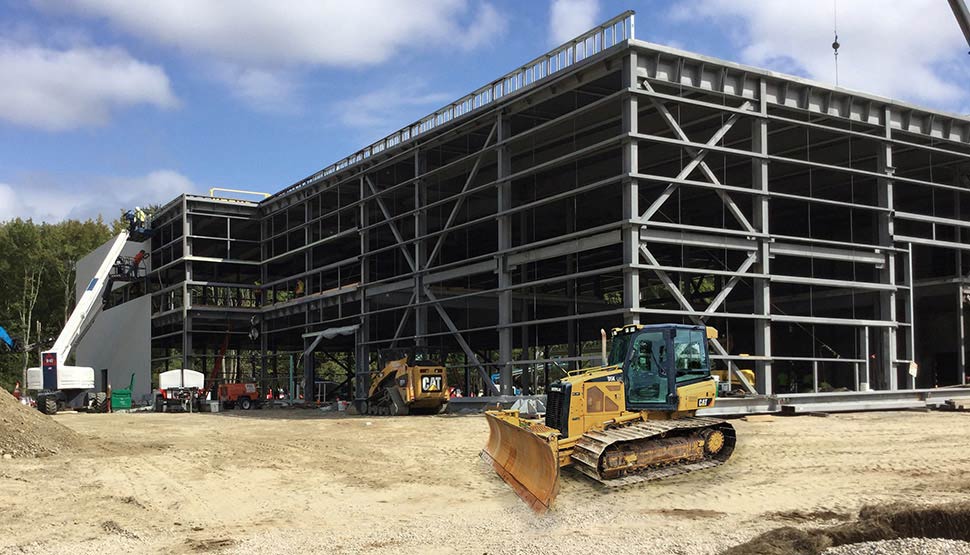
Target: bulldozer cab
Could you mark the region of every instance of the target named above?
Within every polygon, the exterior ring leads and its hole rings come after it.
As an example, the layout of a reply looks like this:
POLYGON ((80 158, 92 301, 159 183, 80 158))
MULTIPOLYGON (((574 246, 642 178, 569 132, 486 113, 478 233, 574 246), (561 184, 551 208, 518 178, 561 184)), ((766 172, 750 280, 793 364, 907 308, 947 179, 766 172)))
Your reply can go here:
POLYGON ((609 358, 609 364, 622 364, 625 386, 626 410, 676 410, 679 403, 677 388, 710 378, 710 365, 707 348, 708 331, 702 326, 670 325, 649 325, 633 329, 626 328, 614 335, 613 346, 609 358))

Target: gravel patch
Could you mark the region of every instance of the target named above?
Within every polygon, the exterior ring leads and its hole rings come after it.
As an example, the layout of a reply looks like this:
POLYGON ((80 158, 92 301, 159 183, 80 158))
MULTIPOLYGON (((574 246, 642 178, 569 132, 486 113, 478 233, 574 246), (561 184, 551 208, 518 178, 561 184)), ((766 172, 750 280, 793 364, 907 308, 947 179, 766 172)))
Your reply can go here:
POLYGON ((933 538, 904 538, 898 539, 868 542, 844 545, 827 549, 822 555, 970 555, 970 542, 933 538))

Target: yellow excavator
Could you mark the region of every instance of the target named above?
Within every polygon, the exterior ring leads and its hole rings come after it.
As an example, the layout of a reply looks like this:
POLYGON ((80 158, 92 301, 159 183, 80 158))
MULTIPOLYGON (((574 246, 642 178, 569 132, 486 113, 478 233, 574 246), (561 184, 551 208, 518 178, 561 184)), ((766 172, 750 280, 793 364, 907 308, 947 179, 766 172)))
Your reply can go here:
POLYGON ((615 486, 657 479, 720 465, 729 458, 737 442, 734 428, 724 420, 696 416, 696 410, 715 406, 716 385, 710 370, 707 341, 717 337, 717 331, 711 327, 666 324, 658 325, 631 325, 613 329, 611 350, 607 356, 606 331, 602 332, 603 366, 570 372, 565 378, 548 385, 545 421, 524 419, 517 411, 486 411, 490 434, 482 456, 525 502, 539 513, 547 511, 558 492, 560 468, 570 466, 604 485, 615 486))
POLYGON ((379 365, 381 369, 372 378, 367 400, 363 409, 363 414, 401 416, 411 414, 435 414, 444 410, 449 399, 447 373, 439 354, 430 349, 420 348, 409 349, 384 349, 379 352, 379 365))

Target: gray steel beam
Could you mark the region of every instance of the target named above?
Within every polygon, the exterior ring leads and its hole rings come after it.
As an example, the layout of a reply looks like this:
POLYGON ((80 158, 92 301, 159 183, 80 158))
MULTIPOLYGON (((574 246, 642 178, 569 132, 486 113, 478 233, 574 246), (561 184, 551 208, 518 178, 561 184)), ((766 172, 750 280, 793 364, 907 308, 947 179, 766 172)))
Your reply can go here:
MULTIPOLYGON (((755 321, 754 329, 755 355, 769 359, 756 362, 756 377, 758 389, 764 394, 769 395, 773 393, 772 363, 770 359, 772 355, 771 322, 767 319, 755 321)), ((752 188, 763 194, 753 199, 753 218, 756 229, 763 234, 770 234, 770 208, 769 199, 766 195, 769 191, 769 171, 768 162, 763 158, 751 160, 752 170, 752 188)), ((762 78, 758 83, 758 117, 752 121, 752 151, 767 156, 769 136, 766 84, 762 78)), ((753 285, 754 309, 757 314, 766 317, 771 315, 771 289, 769 280, 755 280, 753 285)), ((758 261, 756 272, 770 276, 771 242, 763 238, 758 241, 758 261)))
POLYGON ((769 319, 773 322, 813 324, 853 326, 864 326, 877 327, 882 329, 898 327, 898 323, 894 321, 874 320, 869 319, 847 318, 821 317, 796 315, 782 314, 772 314, 769 319))
MULTIPOLYGON (((500 394, 509 395, 513 393, 512 378, 512 355, 513 349, 512 330, 508 326, 512 321, 512 295, 508 288, 512 281, 510 264, 507 256, 498 256, 496 268, 498 287, 504 290, 498 294, 498 309, 499 361, 502 365, 500 373, 500 394)), ((502 213, 507 211, 512 205, 511 181, 507 179, 511 172, 511 151, 506 145, 497 149, 497 212, 502 213)), ((512 247, 512 222, 510 216, 505 215, 497 218, 497 243, 499 251, 506 251, 512 247)), ((511 136, 511 120, 507 114, 499 113, 496 124, 498 140, 502 142, 511 136)))
MULTIPOLYGON (((425 183, 421 178, 414 180, 414 204, 415 208, 414 221, 414 256, 417 268, 425 268, 428 263, 427 243, 426 241, 428 213, 425 207, 427 203, 427 192, 425 183)), ((428 330, 427 323, 427 310, 425 306, 419 304, 413 307, 415 323, 415 344, 423 347, 426 343, 424 337, 428 330)), ((414 156, 414 170, 415 176, 420 176, 425 173, 427 164, 425 155, 420 149, 415 149, 414 156)), ((423 288, 423 276, 420 272, 414 276, 415 283, 411 303, 420 302, 423 288)), ((399 336, 396 332, 395 337, 399 336)))
MULTIPOLYGON (((423 287, 425 296, 431 301, 433 306, 456 340, 471 360, 477 362, 477 358, 451 319, 426 283, 423 287)), ((396 239, 400 248, 413 272, 417 272, 418 268, 415 261, 408 250, 394 221, 389 221, 388 225, 396 239)), ((373 198, 386 218, 389 218, 389 211, 377 194, 376 188, 367 176, 362 176, 362 183, 366 183, 375 196, 373 198)), ((494 388, 483 367, 479 367, 483 377, 490 386, 494 388)), ((366 315, 363 320, 368 320, 366 315)), ((362 309, 362 313, 367 312, 362 309)))
POLYGON ((769 71, 633 39, 631 43, 644 62, 639 65, 638 72, 640 76, 675 86, 684 91, 699 91, 713 93, 733 98, 756 98, 759 81, 766 82, 768 104, 878 126, 885 126, 911 133, 962 143, 970 143, 970 121, 947 114, 868 94, 834 88, 830 85, 790 76, 782 76, 769 71), (883 114, 882 107, 889 108, 889 114, 883 114))
POLYGON ((967 384, 967 359, 966 355, 967 351, 966 323, 964 305, 965 301, 964 296, 964 291, 962 287, 957 287, 957 329, 958 367, 957 369, 960 374, 959 379, 956 381, 961 384, 967 384))
MULTIPOLYGON (((356 333, 355 342, 355 401, 359 411, 362 407, 363 402, 367 400, 370 386, 370 318, 366 315, 369 310, 369 301, 366 294, 362 294, 359 301, 360 321, 360 326, 356 333)), ((360 251, 360 285, 365 288, 370 279, 370 261, 368 255, 370 234, 370 230, 361 230, 359 239, 360 251)), ((369 221, 369 215, 366 204, 361 203, 356 207, 359 211, 358 220, 360 226, 365 227, 369 221)), ((363 198, 366 193, 367 186, 364 175, 359 178, 358 198, 363 198)))
MULTIPOLYGON (((638 104, 636 95, 628 95, 621 100, 621 112, 622 130, 627 136, 623 144, 622 172, 625 176, 622 182, 622 212, 624 220, 630 221, 639 215, 639 182, 634 176, 638 173, 638 142, 628 137, 630 133, 636 133, 638 128, 638 104)), ((624 324, 639 324, 640 320, 637 310, 640 306, 640 271, 634 266, 639 260, 639 251, 640 239, 638 226, 627 223, 622 230, 623 263, 630 266, 623 269, 623 307, 629 310, 624 316, 624 324)), ((637 60, 635 51, 623 58, 622 80, 624 88, 636 87, 636 76, 637 60)))
MULTIPOLYGON (((906 338, 904 345, 904 357, 910 361, 915 361, 915 314, 914 309, 915 297, 912 260, 912 245, 910 244, 905 254, 905 260, 903 267, 905 288, 903 290, 906 297, 904 304, 904 314, 905 322, 911 325, 905 330, 906 338)), ((916 389, 916 375, 910 375, 909 382, 909 389, 916 389)))
MULTIPOLYGON (((671 231, 647 228, 640 231, 640 241, 648 243, 653 242, 689 246, 748 251, 755 251, 758 247, 756 242, 746 239, 712 233, 701 233, 685 231, 671 231)), ((711 231, 717 231, 713 227, 711 231)))
POLYGON ((769 244, 769 251, 771 256, 790 256, 810 258, 817 258, 849 262, 870 264, 876 266, 885 266, 887 262, 887 255, 880 252, 866 251, 858 249, 827 247, 804 244, 775 241, 769 244))
MULTIPOLYGON (((676 179, 684 179, 692 172, 695 167, 699 167, 704 176, 713 184, 720 185, 720 181, 708 165, 703 159, 708 154, 706 150, 685 147, 686 152, 692 159, 676 179)), ((690 142, 689 138, 683 130, 678 121, 662 103, 651 96, 650 101, 669 127, 679 139, 685 142, 690 142)), ((721 189, 714 189, 735 219, 748 231, 756 231, 752 225, 730 196, 721 189)), ((721 141, 739 119, 740 113, 735 113, 721 126, 707 142, 708 147, 721 141)), ((678 185, 672 183, 641 217, 646 220, 650 218, 671 195, 678 185)), ((647 91, 654 92, 649 82, 645 80, 641 84, 647 91)), ((739 107, 743 111, 751 107, 751 101, 746 101, 739 107)), ((633 129, 627 133, 637 134, 637 130, 633 129)))
MULTIPOLYGON (((731 277, 721 290, 715 297, 704 311, 704 313, 713 315, 715 312, 726 299, 740 280, 753 265, 757 261, 759 256, 757 252, 749 253, 749 255, 737 270, 737 274, 731 277)), ((755 281, 763 281, 761 280, 752 280, 755 281)))
POLYGON ((786 283, 850 289, 881 291, 895 291, 899 286, 886 284, 861 281, 857 281, 833 279, 815 278, 800 276, 774 274, 770 276, 770 281, 774 283, 786 283))
MULTIPOLYGON (((887 326, 882 328, 882 340, 880 344, 880 353, 877 361, 884 379, 883 383, 888 390, 898 390, 897 378, 898 374, 895 363, 897 357, 896 332, 895 326, 887 326)), ((891 211, 894 207, 893 178, 895 170, 893 163, 893 149, 891 144, 885 144, 879 149, 877 172, 883 175, 877 182, 877 191, 878 205, 891 211)), ((877 228, 879 244, 888 247, 894 246, 894 220, 890 211, 877 216, 877 228)), ((894 289, 881 291, 879 298, 879 315, 881 320, 895 323, 897 319, 896 308, 896 294, 894 289)), ((879 273, 880 282, 887 285, 895 286, 895 252, 891 251, 886 253, 886 263, 879 273)), ((884 136, 890 139, 892 132, 891 127, 887 124, 884 129, 884 136)), ((890 121, 890 108, 886 107, 885 121, 890 121)))
MULTIPOLYGON (((682 308, 690 313, 689 318, 699 325, 706 325, 703 319, 707 314, 697 315, 688 299, 683 294, 680 289, 664 271, 660 270, 655 270, 656 274, 664 284, 668 290, 682 308)), ((758 393, 755 389, 741 373, 733 361, 727 360, 729 369, 739 380, 748 392, 753 393, 758 393)), ((639 248, 642 255, 649 263, 655 266, 660 266, 657 260, 645 245, 641 244, 639 248)), ((708 341, 717 354, 725 357, 729 357, 729 353, 716 338, 708 341)))
MULTIPOLYGON (((427 259, 427 263, 421 267, 432 265, 442 246, 458 215, 466 197, 464 195, 471 186, 477 176, 486 152, 488 151, 489 144, 497 131, 498 124, 496 123, 491 129, 487 137, 483 148, 480 150, 471 170, 468 175, 456 201, 445 223, 440 231, 436 242, 427 259)), ((508 147, 503 146, 496 151, 501 152, 508 147)), ((426 230, 423 234, 427 234, 426 230)))
POLYGON ((468 358, 471 364, 477 367, 487 390, 493 395, 498 395, 499 391, 492 381, 490 376, 481 363, 474 351, 466 341, 451 318, 441 305, 435 294, 429 288, 425 288, 425 295, 434 303, 433 306, 448 329, 468 358))

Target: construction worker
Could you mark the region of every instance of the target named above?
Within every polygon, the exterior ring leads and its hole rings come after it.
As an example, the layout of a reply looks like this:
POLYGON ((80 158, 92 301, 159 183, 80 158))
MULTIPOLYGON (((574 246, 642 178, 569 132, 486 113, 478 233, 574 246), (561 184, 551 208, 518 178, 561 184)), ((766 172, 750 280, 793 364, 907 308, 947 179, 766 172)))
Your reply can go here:
POLYGON ((134 212, 134 216, 137 226, 144 230, 147 226, 147 216, 145 212, 141 208, 136 206, 134 212))
POLYGON ((142 249, 132 258, 131 276, 137 279, 139 267, 141 263, 147 255, 146 250, 142 249))
POLYGON ((304 293, 305 289, 305 285, 303 280, 301 279, 296 282, 295 292, 295 296, 302 296, 304 293))
POLYGON ((262 303, 262 295, 261 286, 262 284, 260 280, 256 280, 253 285, 257 286, 252 291, 254 302, 254 306, 259 307, 262 303))

